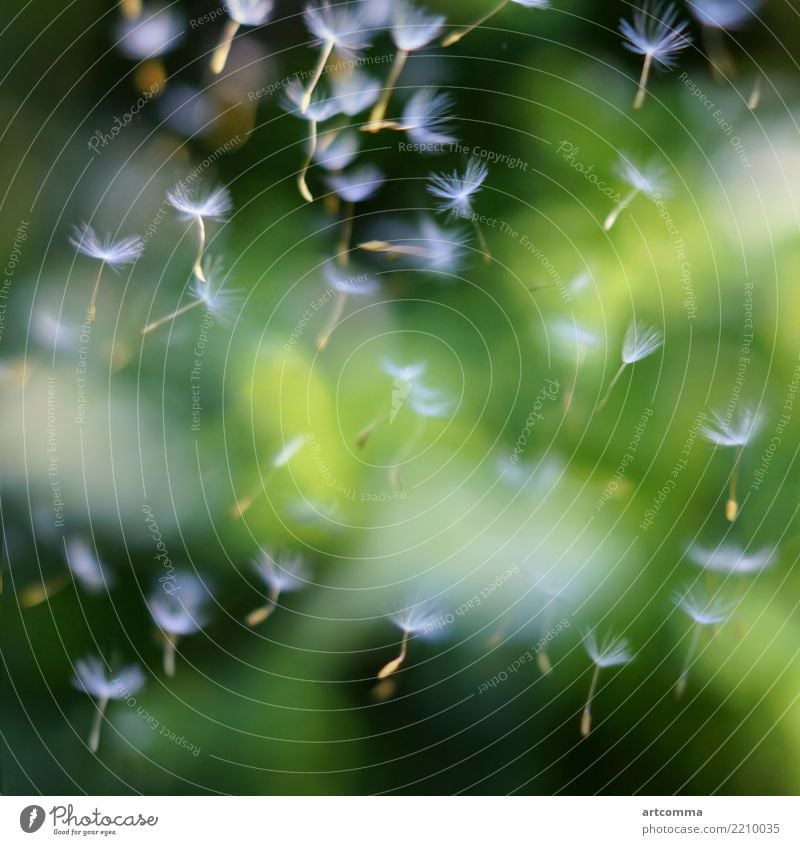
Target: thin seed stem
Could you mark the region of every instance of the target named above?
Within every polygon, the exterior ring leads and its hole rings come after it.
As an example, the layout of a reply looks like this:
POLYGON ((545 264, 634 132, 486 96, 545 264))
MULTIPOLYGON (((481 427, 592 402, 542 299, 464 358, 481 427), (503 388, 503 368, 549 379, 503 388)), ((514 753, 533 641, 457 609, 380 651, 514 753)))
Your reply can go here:
POLYGON ((92 753, 97 753, 99 746, 99 742, 101 729, 109 699, 108 697, 98 698, 96 712, 93 721, 88 741, 89 748, 92 753))
POLYGON ((121 0, 121 12, 128 20, 135 21, 140 17, 142 8, 141 0, 121 0))
POLYGON ((331 336, 337 325, 344 311, 348 296, 346 291, 340 290, 337 295, 330 316, 316 342, 316 348, 321 353, 327 346, 331 336))
POLYGON ((401 643, 400 652, 398 656, 383 666, 377 674, 377 678, 381 680, 396 672, 405 660, 407 653, 407 647, 409 635, 408 631, 404 631, 401 643))
POLYGON ((353 228, 354 216, 354 203, 350 201, 345 203, 341 235, 337 255, 339 262, 343 267, 349 265, 349 254, 353 228))
POLYGON ((500 2, 465 28, 457 30, 446 37, 440 42, 442 47, 447 47, 458 42, 458 41, 484 23, 490 18, 503 9, 510 0, 500 0, 500 2))
POLYGON ((269 603, 253 611, 246 617, 245 622, 248 626, 253 627, 267 620, 277 608, 277 604, 280 596, 280 587, 276 587, 269 593, 269 603))
POLYGON ((197 299, 179 308, 175 311, 151 323, 141 331, 142 335, 146 335, 154 331, 163 325, 174 320, 180 316, 201 304, 203 300, 197 299))
POLYGON ((584 738, 590 733, 592 722, 591 707, 599 676, 600 667, 595 665, 591 683, 585 706, 584 707, 581 720, 581 734, 584 738))
POLYGON ((402 49, 398 49, 383 92, 370 113, 367 124, 363 127, 363 131, 375 133, 380 130, 393 92, 408 58, 408 52, 402 49))
POLYGON ((753 111, 759 106, 761 98, 762 82, 761 74, 757 75, 750 95, 747 104, 749 109, 753 111))
POLYGON ((729 496, 726 505, 726 519, 731 522, 735 520, 738 514, 737 487, 739 467, 743 451, 743 447, 737 447, 736 455, 729 482, 729 496))
POLYGON ((622 375, 627 365, 627 364, 623 362, 611 381, 603 398, 596 408, 596 412, 602 411, 610 397, 612 390, 622 375))
POLYGON ((643 66, 638 86, 638 90, 632 107, 637 110, 643 106, 647 92, 647 88, 652 62, 652 54, 648 52, 645 54, 643 66))
POLYGON ((96 300, 99 290, 102 275, 106 262, 102 259, 98 272, 92 294, 87 314, 88 322, 93 325, 95 323, 96 315, 96 300))
POLYGON ((475 231, 480 251, 482 253, 485 263, 491 263, 491 255, 488 244, 478 222, 477 222, 473 216, 472 221, 473 227, 475 231))
POLYGON ((308 153, 298 177, 298 188, 303 198, 308 202, 313 202, 314 198, 307 185, 306 179, 308 170, 313 160, 317 147, 317 121, 312 118, 309 122, 310 132, 308 153))
POLYGON ((303 95, 300 105, 301 114, 305 114, 310 104, 313 93, 321 77, 334 46, 333 41, 327 41, 323 47, 317 64, 308 86, 303 95))
POLYGON ((388 421, 390 414, 385 412, 366 427, 360 431, 356 439, 356 444, 359 448, 363 448, 371 436, 378 427, 388 421))
POLYGON ((208 283, 202 267, 202 261, 205 249, 206 235, 206 230, 204 221, 202 216, 198 215, 196 219, 198 227, 199 244, 193 269, 193 271, 198 280, 204 283, 208 283))
POLYGON ((274 467, 270 467, 264 475, 262 480, 249 496, 245 498, 237 500, 232 506, 230 510, 230 514, 233 519, 239 519, 248 511, 256 499, 258 499, 265 491, 264 487, 274 471, 274 467))
POLYGON ((226 24, 219 44, 212 55, 211 62, 211 71, 216 75, 220 74, 225 68, 234 39, 240 27, 239 23, 231 19, 226 24))
POLYGON ((676 698, 681 698, 685 692, 687 686, 689 669, 697 649, 701 632, 701 626, 695 623, 691 641, 677 682, 675 688, 675 692, 676 698))
POLYGON ((169 678, 175 676, 176 654, 176 645, 178 637, 174 634, 164 634, 164 642, 163 665, 165 673, 169 678))
POLYGON ((622 211, 624 211, 632 202, 639 193, 639 189, 635 188, 628 194, 627 194, 605 219, 603 227, 605 231, 609 231, 613 227, 622 211))

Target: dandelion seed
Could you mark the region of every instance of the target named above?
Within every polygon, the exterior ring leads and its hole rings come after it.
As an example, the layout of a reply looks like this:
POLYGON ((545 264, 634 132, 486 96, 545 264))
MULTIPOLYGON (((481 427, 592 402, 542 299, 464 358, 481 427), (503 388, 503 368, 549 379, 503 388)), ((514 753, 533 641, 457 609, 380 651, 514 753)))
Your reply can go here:
POLYGON ((327 136, 320 139, 313 160, 327 171, 336 173, 342 170, 354 161, 359 152, 359 140, 356 133, 349 131, 336 132, 332 130, 327 136))
POLYGON ((687 550, 687 555, 692 562, 705 570, 732 575, 755 575, 774 563, 777 549, 773 547, 767 547, 749 553, 733 542, 725 542, 713 548, 693 543, 687 550))
POLYGON ((669 184, 666 180, 664 167, 658 163, 652 163, 643 168, 637 167, 623 154, 620 158, 617 169, 619 176, 628 184, 631 189, 629 193, 625 195, 604 221, 604 230, 609 231, 614 225, 621 212, 628 208, 635 198, 642 193, 652 200, 656 200, 669 194, 669 184))
POLYGON ((253 569, 269 590, 268 601, 265 605, 256 609, 247 615, 245 621, 248 626, 252 627, 260 624, 270 617, 277 607, 280 596, 284 593, 299 591, 307 586, 310 576, 307 571, 303 557, 297 554, 278 556, 262 551, 259 559, 253 562, 253 569))
POLYGON ((342 231, 337 254, 342 264, 349 264, 349 252, 352 233, 355 204, 370 198, 379 190, 384 181, 384 176, 380 169, 371 164, 363 164, 354 167, 348 171, 331 175, 326 180, 328 185, 345 204, 343 216, 342 231))
POLYGON ((318 125, 336 115, 341 113, 340 103, 336 100, 324 100, 315 93, 312 97, 305 111, 301 111, 299 107, 304 95, 303 89, 299 82, 295 80, 286 86, 283 104, 284 109, 307 121, 309 125, 309 140, 307 154, 298 176, 298 188, 304 199, 308 202, 312 202, 314 198, 307 185, 307 172, 316 154, 318 143, 318 125))
POLYGON ((124 667, 115 673, 109 673, 103 661, 98 656, 90 655, 75 661, 74 669, 73 686, 96 700, 96 712, 88 739, 88 745, 92 753, 98 753, 100 734, 107 706, 111 700, 127 699, 136 694, 145 684, 145 676, 140 666, 134 664, 124 667))
POLYGON ((397 50, 381 96, 370 113, 368 121, 362 130, 374 133, 383 128, 386 112, 394 90, 408 58, 409 53, 422 49, 438 36, 445 21, 444 16, 434 14, 415 6, 407 0, 395 0, 392 7, 390 34, 397 50))
POLYGON ((687 33, 688 23, 684 20, 678 20, 678 12, 675 6, 671 4, 664 6, 661 2, 646 0, 642 7, 634 11, 632 23, 624 19, 620 20, 619 29, 624 38, 623 44, 628 50, 644 57, 643 67, 639 82, 638 91, 633 105, 634 109, 640 109, 645 100, 650 72, 653 65, 666 69, 674 67, 676 56, 690 45, 691 39, 687 33))
POLYGON ((211 71, 216 75, 220 74, 225 68, 233 42, 241 26, 255 27, 261 26, 267 22, 272 13, 274 4, 272 0, 226 0, 224 6, 229 18, 224 27, 221 39, 211 58, 211 71))
POLYGON ((437 608, 429 601, 414 604, 400 610, 390 616, 390 620, 402 633, 399 655, 387 663, 377 672, 377 679, 382 680, 394 674, 403 664, 406 659, 410 637, 421 638, 432 636, 437 630, 436 624, 441 617, 437 608))
POLYGON ((717 595, 710 597, 698 586, 676 593, 673 598, 675 605, 692 619, 692 635, 688 651, 675 687, 676 698, 682 697, 687 687, 689 670, 692 664, 703 628, 709 626, 717 625, 727 620, 732 614, 735 604, 717 595))
POLYGON ((601 411, 605 406, 615 385, 623 373, 626 367, 651 355, 661 347, 664 341, 663 334, 658 330, 639 321, 634 320, 627 329, 622 348, 621 356, 622 364, 612 379, 603 398, 596 408, 597 412, 601 411))
POLYGON ((468 239, 467 234, 461 229, 442 227, 433 220, 423 217, 415 234, 397 238, 391 241, 370 241, 359 244, 359 248, 367 251, 383 253, 390 258, 408 257, 417 268, 427 271, 457 273, 464 261, 468 239))
POLYGON ((220 259, 207 256, 203 262, 202 280, 198 277, 193 279, 190 291, 190 302, 147 325, 142 331, 142 335, 148 335, 162 326, 172 322, 184 314, 201 307, 220 323, 226 323, 232 320, 241 302, 241 296, 238 290, 227 287, 223 267, 220 259))
POLYGON ((134 263, 142 253, 144 249, 144 245, 139 236, 131 236, 114 241, 111 235, 101 238, 90 225, 84 223, 81 227, 73 227, 73 234, 69 242, 82 254, 99 260, 100 263, 88 310, 88 321, 93 324, 96 316, 96 300, 100 285, 103 270, 107 264, 114 270, 134 263))
MULTIPOLYGON (((330 316, 316 340, 316 349, 321 353, 327 346, 331 337, 343 314, 349 297, 354 296, 370 296, 379 290, 379 285, 375 278, 366 274, 349 275, 335 266, 334 262, 330 261, 323 265, 323 272, 330 287, 337 292, 330 316)), ((341 246, 339 250, 346 249, 346 246, 341 246)))
POLYGON ((423 149, 434 149, 455 143, 457 139, 451 133, 451 128, 446 121, 451 120, 452 99, 449 95, 438 92, 434 89, 424 88, 413 94, 404 108, 402 117, 398 122, 398 129, 406 132, 411 140, 423 149))
POLYGON ((351 3, 340 3, 331 7, 326 1, 315 5, 308 5, 304 14, 306 27, 316 39, 313 46, 322 46, 320 56, 308 86, 301 99, 299 106, 302 113, 307 111, 313 94, 325 68, 326 63, 334 49, 344 58, 354 58, 364 49, 369 46, 369 39, 365 30, 363 11, 359 6, 351 3))
POLYGON ((489 248, 472 207, 472 197, 481 190, 483 183, 488 175, 488 166, 477 158, 473 157, 468 160, 463 175, 456 170, 451 173, 430 174, 428 190, 438 200, 436 204, 439 212, 452 214, 470 220, 476 235, 481 253, 487 263, 492 259, 489 248))
POLYGON ((735 456, 729 482, 729 494, 726 506, 726 518, 730 521, 735 520, 738 514, 737 485, 739 468, 744 448, 757 433, 760 425, 758 414, 750 407, 741 407, 738 413, 738 419, 735 421, 716 412, 712 412, 711 422, 700 429, 703 437, 716 446, 735 448, 735 456))
POLYGON ((415 386, 426 368, 425 362, 417 362, 409 364, 398 364, 392 359, 385 357, 380 362, 382 370, 393 378, 394 382, 390 409, 381 413, 368 425, 360 431, 356 439, 356 443, 359 448, 363 448, 376 429, 388 422, 392 422, 415 386))
POLYGON ((367 74, 356 68, 346 74, 333 76, 331 83, 332 98, 337 104, 341 112, 346 115, 352 117, 362 112, 374 104, 380 95, 380 84, 367 74))
POLYGON ((208 624, 207 605, 210 597, 207 589, 199 577, 189 571, 177 571, 169 578, 155 588, 147 602, 148 609, 161 634, 164 649, 163 664, 166 675, 172 677, 175 673, 176 646, 181 637, 196 634, 208 624))
POLYGON ((542 9, 549 8, 549 0, 501 0, 497 4, 493 6, 486 12, 465 28, 456 30, 441 41, 441 46, 446 47, 451 46, 476 29, 507 6, 510 2, 514 4, 528 8, 542 9))
POLYGON ((626 639, 609 634, 599 643, 594 630, 589 630, 584 637, 584 646, 594 666, 594 670, 586 703, 583 710, 580 729, 581 735, 585 737, 590 733, 592 724, 592 703, 596 690, 599 674, 601 669, 624 665, 632 661, 633 657, 629 649, 629 644, 626 639))
POLYGON ((89 545, 80 538, 75 537, 65 542, 65 547, 67 564, 75 580, 89 593, 98 593, 111 588, 114 584, 114 577, 101 562, 89 545))
POLYGON ((249 509, 257 498, 264 493, 265 485, 275 471, 289 464, 293 457, 298 454, 308 441, 308 434, 302 434, 289 438, 269 462, 263 479, 250 495, 236 501, 231 508, 231 516, 235 519, 241 518, 249 509))
POLYGON ((183 220, 195 222, 198 228, 199 244, 193 269, 194 273, 201 282, 207 282, 203 269, 203 258, 206 240, 205 220, 222 220, 232 207, 232 202, 229 191, 223 186, 210 190, 199 187, 193 188, 180 183, 167 192, 167 200, 171 206, 177 210, 183 220))
POLYGON ((723 33, 729 30, 739 29, 751 22, 761 5, 760 0, 687 0, 688 10, 701 26, 702 36, 712 73, 717 77, 731 75, 735 70, 733 61, 726 46, 723 33))
POLYGON ((125 16, 117 22, 115 29, 116 46, 124 56, 133 60, 148 60, 162 55, 178 47, 185 34, 185 22, 183 17, 173 6, 156 9, 149 7, 143 10, 140 5, 140 13, 134 17, 125 16))

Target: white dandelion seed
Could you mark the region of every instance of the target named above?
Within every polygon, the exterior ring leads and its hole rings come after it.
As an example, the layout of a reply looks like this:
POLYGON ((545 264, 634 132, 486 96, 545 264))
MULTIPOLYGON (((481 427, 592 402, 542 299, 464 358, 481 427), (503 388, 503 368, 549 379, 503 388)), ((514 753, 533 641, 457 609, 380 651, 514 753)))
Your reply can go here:
POLYGON ((476 235, 481 253, 487 263, 492 259, 489 248, 472 208, 472 198, 480 191, 489 171, 486 164, 475 157, 470 157, 462 175, 456 169, 451 173, 430 174, 429 178, 428 191, 439 200, 436 204, 439 212, 448 213, 470 220, 476 235))
POLYGON ((531 9, 542 9, 549 8, 550 4, 549 0, 501 0, 495 5, 489 8, 487 12, 482 15, 466 27, 455 31, 442 40, 441 46, 446 47, 456 43, 468 34, 484 24, 488 20, 502 10, 510 3, 531 9))
POLYGON ((357 165, 346 171, 332 174, 326 178, 327 184, 344 203, 341 234, 337 251, 337 255, 341 263, 346 266, 349 262, 350 245, 352 236, 353 224, 356 203, 369 199, 380 189, 385 179, 381 170, 373 164, 357 165))
POLYGON ((89 593, 98 593, 113 587, 115 580, 112 574, 99 559, 92 548, 82 539, 78 537, 74 537, 65 542, 65 547, 67 564, 75 580, 89 593))
POLYGON ((234 39, 242 26, 254 27, 261 26, 267 22, 272 13, 274 4, 272 0, 226 0, 224 6, 229 18, 223 30, 222 37, 211 58, 211 71, 216 75, 220 74, 225 68, 234 39))
POLYGON ((688 684, 688 676, 699 642, 703 627, 718 625, 727 620, 732 614, 736 604, 719 595, 708 596, 700 587, 696 586, 676 593, 673 597, 673 603, 693 621, 692 634, 688 650, 675 687, 676 698, 682 697, 688 684))
POLYGON ((775 562, 776 547, 766 547, 759 550, 749 552, 735 543, 727 541, 713 547, 709 547, 699 544, 692 544, 687 550, 687 555, 691 561, 704 570, 722 573, 726 575, 754 575, 759 573, 775 562))
POLYGON ((228 323, 233 320, 241 304, 241 292, 228 286, 227 279, 221 259, 206 255, 203 261, 202 280, 198 277, 193 278, 189 292, 190 301, 172 312, 152 322, 142 329, 142 335, 148 335, 164 325, 170 323, 187 312, 202 307, 208 315, 212 316, 220 323, 228 323))
POLYGON ((360 146, 358 135, 354 132, 345 130, 340 132, 334 131, 327 133, 328 137, 322 136, 314 156, 315 162, 329 172, 339 172, 353 162, 358 155, 360 146))
POLYGON ((110 672, 102 659, 94 655, 90 655, 75 661, 74 668, 73 686, 96 700, 96 712, 88 739, 89 749, 94 753, 98 752, 101 728, 109 701, 127 699, 136 694, 145 685, 145 677, 141 667, 135 664, 123 667, 118 672, 110 672))
POLYGON ((144 244, 138 235, 126 237, 115 241, 110 234, 101 238, 88 223, 73 227, 73 233, 69 240, 79 253, 97 259, 101 262, 98 271, 88 310, 88 321, 94 324, 96 315, 96 301, 104 268, 107 264, 115 270, 135 263, 144 250, 144 244))
POLYGON ((176 48, 181 42, 185 34, 185 19, 173 6, 160 8, 150 7, 143 9, 134 17, 123 17, 117 22, 114 33, 117 47, 123 55, 132 60, 145 60, 160 56, 176 48))
POLYGON ((624 39, 623 44, 628 50, 644 57, 644 61, 636 97, 633 105, 634 109, 640 109, 645 100, 650 72, 653 65, 666 69, 674 67, 677 55, 687 48, 692 40, 687 33, 688 21, 678 19, 678 12, 673 3, 665 6, 660 2, 645 1, 642 6, 634 11, 632 23, 624 19, 620 19, 619 30, 624 39))
POLYGON ((165 673, 170 677, 175 674, 175 664, 176 646, 180 638, 198 633, 208 624, 207 604, 211 598, 207 588, 197 575, 188 571, 176 571, 169 579, 155 587, 147 602, 148 609, 161 634, 164 648, 163 663, 165 673))
POLYGON ((425 638, 433 635, 437 629, 437 622, 442 618, 437 606, 430 601, 422 601, 408 606, 390 615, 389 619, 402 633, 399 655, 387 663, 377 672, 377 679, 383 680, 396 672, 406 660, 409 638, 425 638))
POLYGON ((373 105, 380 95, 381 88, 378 82, 367 74, 355 67, 350 73, 334 75, 331 80, 331 98, 336 101, 341 113, 351 117, 355 116, 373 105))
MULTIPOLYGON (((322 352, 326 348, 335 329, 339 323, 346 307, 349 296, 371 296, 379 290, 378 281, 371 275, 364 273, 353 274, 346 269, 348 261, 342 261, 343 267, 337 267, 333 260, 329 260, 323 266, 323 273, 330 288, 337 292, 329 317, 318 336, 315 344, 317 351, 322 352)), ((344 254, 348 247, 343 239, 339 252, 340 259, 344 254)), ((349 242, 349 233, 346 238, 349 242)))
POLYGON ((592 718, 591 707, 601 669, 609 668, 624 665, 632 661, 633 657, 630 651, 628 640, 608 633, 602 641, 598 641, 595 630, 591 630, 585 633, 583 642, 586 651, 594 665, 594 669, 587 700, 582 713, 580 730, 583 737, 587 736, 591 732, 592 718))
POLYGON ((299 172, 297 180, 299 190, 303 198, 308 202, 312 202, 314 198, 307 184, 307 176, 308 170, 316 154, 318 143, 318 125, 341 113, 341 102, 336 99, 323 99, 315 92, 310 99, 305 110, 301 110, 300 106, 303 101, 304 93, 302 86, 297 80, 293 80, 286 88, 282 103, 285 110, 307 121, 309 125, 309 137, 307 154, 299 172))
POLYGON ((309 439, 307 433, 291 436, 272 457, 268 462, 263 478, 249 495, 239 499, 231 506, 230 513, 232 518, 236 519, 240 518, 249 510, 252 505, 265 491, 266 484, 276 471, 288 465, 292 460, 304 447, 309 439))
POLYGON ((253 569, 269 590, 267 603, 249 613, 244 621, 248 626, 253 627, 268 619, 277 607, 281 594, 299 591, 308 586, 310 576, 303 558, 300 554, 290 554, 278 555, 262 550, 258 559, 253 562, 253 569))
POLYGON ((423 149, 435 149, 456 143, 457 138, 451 134, 451 128, 448 123, 452 116, 453 99, 449 95, 430 88, 423 88, 412 95, 405 107, 401 118, 398 122, 398 128, 406 132, 413 142, 423 149))
POLYGON ((760 0, 686 0, 689 11, 700 25, 705 48, 711 69, 715 76, 722 77, 731 75, 735 69, 733 60, 726 45, 724 33, 731 30, 741 29, 752 21, 761 6, 760 0))
POLYGON ((393 93, 410 53, 422 49, 438 36, 445 21, 444 16, 431 13, 414 5, 406 0, 396 0, 392 5, 390 34, 397 50, 381 96, 373 107, 363 131, 376 132, 383 128, 387 109, 393 93))
POLYGON ((729 495, 726 504, 726 518, 730 521, 735 520, 739 509, 737 494, 737 488, 739 467, 745 446, 756 436, 760 425, 760 421, 758 413, 750 407, 745 406, 738 408, 738 417, 734 419, 712 411, 710 422, 701 428, 701 433, 703 437, 713 444, 719 447, 729 447, 735 449, 735 456, 729 482, 729 495))
POLYGON ((626 332, 621 353, 622 364, 612 379, 603 398, 596 408, 598 412, 602 410, 607 402, 615 385, 623 373, 626 367, 651 355, 663 345, 664 339, 663 333, 651 326, 634 319, 629 326, 626 332))
POLYGON ((666 178, 666 170, 659 162, 653 162, 643 167, 636 166, 626 155, 621 154, 617 167, 618 176, 629 186, 630 190, 628 194, 624 196, 604 221, 604 230, 609 231, 614 225, 621 212, 628 208, 635 198, 641 193, 653 200, 657 200, 669 194, 670 186, 666 178))
POLYGON ((303 16, 307 29, 315 38, 314 46, 321 46, 320 57, 300 102, 301 113, 306 111, 329 58, 334 49, 345 58, 354 58, 370 44, 368 32, 365 25, 362 7, 352 3, 339 3, 331 7, 326 1, 315 5, 308 5, 303 16))
POLYGON ((211 189, 200 186, 191 187, 181 182, 167 192, 167 202, 179 212, 181 219, 196 222, 199 238, 199 244, 193 268, 194 275, 202 282, 207 282, 203 269, 203 258, 206 241, 205 220, 222 220, 232 208, 232 200, 228 188, 221 186, 211 189))

